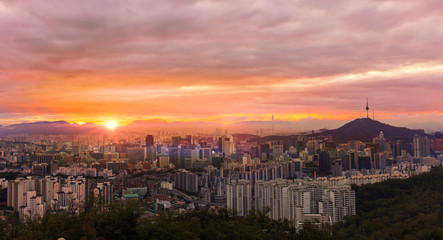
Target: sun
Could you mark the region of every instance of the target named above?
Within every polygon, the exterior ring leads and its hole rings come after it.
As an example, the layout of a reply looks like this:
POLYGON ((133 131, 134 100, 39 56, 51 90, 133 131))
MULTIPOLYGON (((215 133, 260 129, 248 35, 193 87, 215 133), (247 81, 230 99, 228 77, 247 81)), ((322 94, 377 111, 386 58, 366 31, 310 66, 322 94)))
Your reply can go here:
POLYGON ((106 127, 110 129, 110 130, 114 130, 117 125, 118 124, 114 121, 110 121, 106 123, 106 127))

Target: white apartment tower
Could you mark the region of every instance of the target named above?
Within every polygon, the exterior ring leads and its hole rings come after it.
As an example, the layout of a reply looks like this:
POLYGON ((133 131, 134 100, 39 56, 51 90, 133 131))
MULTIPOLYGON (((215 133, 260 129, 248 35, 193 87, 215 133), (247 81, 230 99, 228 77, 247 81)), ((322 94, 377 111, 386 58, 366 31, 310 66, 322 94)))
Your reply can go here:
POLYGON ((238 182, 232 183, 227 185, 227 207, 237 212, 239 216, 246 216, 251 209, 252 211, 252 191, 250 182, 247 180, 239 180, 238 182))

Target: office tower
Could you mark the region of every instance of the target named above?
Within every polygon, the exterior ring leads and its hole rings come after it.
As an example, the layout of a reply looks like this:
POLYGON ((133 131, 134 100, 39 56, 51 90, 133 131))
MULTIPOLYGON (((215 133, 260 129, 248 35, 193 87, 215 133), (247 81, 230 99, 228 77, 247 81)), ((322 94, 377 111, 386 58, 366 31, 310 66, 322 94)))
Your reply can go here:
POLYGON ((155 160, 156 158, 156 148, 153 146, 147 146, 146 149, 146 160, 151 162, 155 160))
POLYGON ((406 149, 405 148, 404 143, 402 140, 396 140, 393 144, 393 154, 395 159, 397 156, 401 156, 402 154, 402 150, 406 149))
POLYGON ((390 153, 382 152, 380 153, 376 153, 374 156, 375 168, 378 169, 382 169, 386 168, 386 161, 391 154, 390 153))
POLYGON ((171 139, 171 143, 173 147, 178 147, 180 145, 181 141, 181 137, 179 136, 173 136, 171 139))
POLYGON ((235 146, 233 141, 233 137, 231 136, 224 136, 222 142, 222 152, 225 158, 226 157, 231 157, 231 155, 235 153, 235 146))
POLYGON ((145 152, 144 148, 127 148, 126 151, 126 155, 129 161, 129 163, 133 163, 133 164, 144 161, 145 157, 145 152))
POLYGON ((343 169, 345 170, 358 169, 358 154, 354 151, 349 151, 346 156, 345 161, 343 163, 343 169))
POLYGON ((38 153, 36 156, 37 163, 40 164, 45 163, 49 165, 53 162, 55 161, 59 162, 58 161, 62 160, 62 158, 60 154, 46 154, 38 153))
POLYGON ((222 153, 223 147, 223 137, 219 137, 217 140, 217 145, 219 154, 220 153, 222 153))
POLYGON ((150 147, 154 146, 154 139, 153 135, 147 135, 145 139, 145 141, 146 147, 150 147))
POLYGON ((209 161, 213 160, 212 159, 212 153, 211 148, 200 148, 199 151, 199 159, 203 160, 204 159, 205 159, 209 161))
POLYGON ((306 144, 306 148, 308 152, 309 155, 313 155, 317 153, 320 149, 318 141, 308 141, 306 144))
POLYGON ((440 139, 436 139, 433 141, 432 142, 432 147, 433 151, 443 151, 443 140, 441 137, 440 139))
POLYGON ((358 156, 358 170, 367 169, 371 169, 371 157, 369 156, 358 156))
POLYGON ((191 136, 193 135, 185 135, 183 139, 186 143, 187 145, 191 145, 194 144, 193 140, 195 139, 191 136))
POLYGON ((251 146, 249 153, 250 153, 252 159, 253 158, 259 158, 259 147, 257 146, 251 146))
POLYGON ((266 144, 260 144, 259 147, 259 158, 264 161, 269 160, 270 158, 270 146, 267 142, 266 144))
POLYGON ((115 145, 109 145, 111 144, 103 146, 103 153, 115 153, 116 149, 115 145))
POLYGON ((413 149, 414 157, 420 157, 420 137, 419 135, 415 135, 413 139, 413 149))
POLYGON ((340 159, 335 159, 332 163, 332 176, 335 177, 342 176, 342 160, 340 159))
POLYGON ((329 154, 325 151, 321 151, 318 156, 319 156, 319 172, 324 175, 328 175, 331 173, 332 167, 332 160, 329 154))
POLYGON ((49 165, 47 163, 43 163, 41 164, 33 164, 32 167, 32 173, 35 175, 45 175, 49 173, 49 165))
POLYGON ((170 147, 169 150, 169 161, 174 165, 176 169, 182 168, 184 167, 180 165, 180 149, 176 147, 170 147))
POLYGON ((273 160, 277 160, 277 159, 283 152, 283 142, 280 140, 276 140, 274 141, 269 141, 268 143, 272 152, 271 159, 273 160))
POLYGON ((350 150, 354 150, 358 151, 362 150, 363 143, 361 141, 357 140, 349 140, 348 142, 348 146, 350 150))
POLYGON ((192 162, 194 162, 198 160, 199 158, 199 150, 197 149, 193 149, 191 150, 190 151, 190 157, 192 162))
POLYGON ((243 155, 242 160, 242 164, 244 165, 251 164, 251 156, 247 154, 245 155, 243 155))
POLYGON ((158 162, 159 166, 158 166, 160 169, 169 167, 170 159, 169 155, 160 155, 158 158, 158 162))

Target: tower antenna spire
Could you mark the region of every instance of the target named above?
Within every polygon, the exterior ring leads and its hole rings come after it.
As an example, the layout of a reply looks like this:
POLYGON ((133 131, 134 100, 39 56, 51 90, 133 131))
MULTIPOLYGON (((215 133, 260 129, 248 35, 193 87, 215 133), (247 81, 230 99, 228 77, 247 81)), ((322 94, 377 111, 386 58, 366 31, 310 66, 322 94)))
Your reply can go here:
POLYGON ((274 131, 275 130, 274 127, 274 115, 272 115, 272 134, 274 135, 275 134, 274 131))
POLYGON ((366 108, 367 114, 367 118, 369 118, 369 110, 368 99, 366 96, 366 108))

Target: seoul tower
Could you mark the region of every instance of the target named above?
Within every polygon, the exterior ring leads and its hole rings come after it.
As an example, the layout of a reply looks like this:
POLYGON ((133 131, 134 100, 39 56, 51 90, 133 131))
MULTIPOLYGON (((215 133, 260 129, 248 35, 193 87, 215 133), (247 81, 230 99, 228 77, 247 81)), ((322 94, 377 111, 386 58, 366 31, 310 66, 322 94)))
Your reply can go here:
POLYGON ((369 109, 368 102, 368 98, 366 98, 366 105, 367 117, 369 120, 369 113, 368 115, 369 109))

